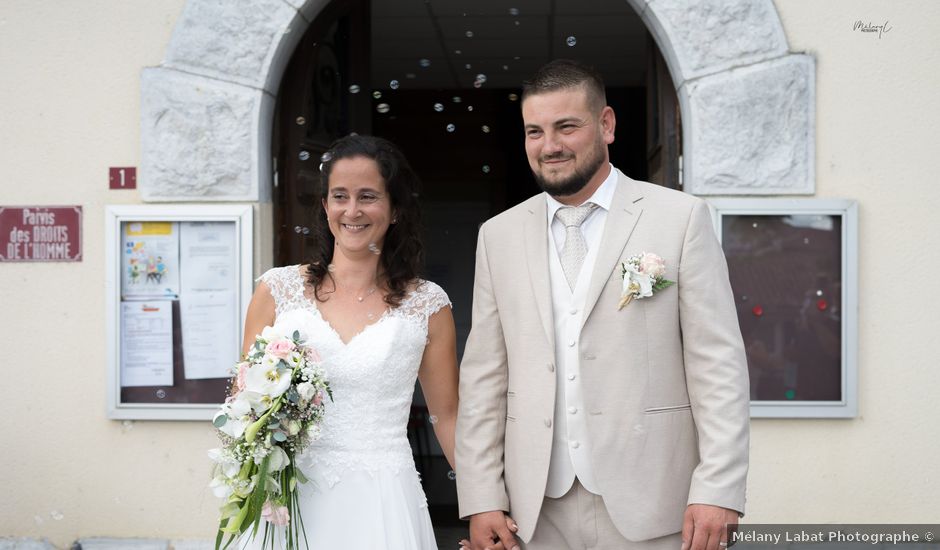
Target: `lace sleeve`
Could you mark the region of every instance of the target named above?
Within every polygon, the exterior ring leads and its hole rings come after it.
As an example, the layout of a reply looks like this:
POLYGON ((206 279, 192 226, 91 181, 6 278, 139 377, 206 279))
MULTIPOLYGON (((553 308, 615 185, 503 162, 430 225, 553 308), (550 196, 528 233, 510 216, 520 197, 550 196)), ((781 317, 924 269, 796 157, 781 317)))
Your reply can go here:
POLYGON ((433 282, 429 281, 423 281, 415 293, 416 302, 414 306, 419 307, 426 322, 434 313, 445 307, 452 305, 447 294, 440 286, 433 282))
POLYGON ((260 276, 257 280, 265 283, 269 288, 275 303, 276 316, 298 306, 298 302, 303 296, 303 279, 298 265, 271 268, 260 276))

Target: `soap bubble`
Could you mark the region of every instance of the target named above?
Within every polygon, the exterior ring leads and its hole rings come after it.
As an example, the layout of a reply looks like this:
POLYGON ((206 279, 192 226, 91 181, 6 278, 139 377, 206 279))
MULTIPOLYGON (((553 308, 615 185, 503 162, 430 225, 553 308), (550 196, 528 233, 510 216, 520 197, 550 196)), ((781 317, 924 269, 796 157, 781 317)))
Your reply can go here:
POLYGON ((298 158, 302 161, 305 161, 309 159, 310 155, 311 154, 307 151, 302 151, 298 154, 298 158))
POLYGON ((457 55, 461 55, 462 53, 462 51, 458 49, 453 52, 457 55))
POLYGON ((390 106, 386 103, 379 103, 376 108, 377 112, 381 113, 382 114, 388 113, 390 109, 390 106))
POLYGON ((301 116, 298 116, 295 121, 297 125, 303 125, 307 122, 306 121, 305 117, 301 116))
POLYGON ((379 99, 382 97, 382 93, 379 91, 377 90, 373 92, 373 98, 378 99, 379 99))
POLYGON ((453 470, 449 470, 447 474, 448 479, 453 480, 451 481, 456 480, 457 475, 453 470))
POLYGON ((437 424, 439 420, 437 416, 434 415, 430 415, 428 419, 431 424, 437 424))
POLYGON ((467 111, 470 112, 474 111, 473 110, 473 106, 472 105, 468 105, 467 107, 467 111))
POLYGON ((490 171, 490 166, 488 165, 483 165, 482 168, 482 172, 485 173, 489 173, 490 171))
POLYGON ((360 86, 356 84, 354 84, 349 86, 349 92, 353 94, 356 94, 360 92, 360 86))
POLYGON ((465 32, 465 36, 468 38, 472 38, 474 35, 473 31, 468 30, 468 31, 465 32))
POLYGON ((518 16, 519 14, 520 13, 518 8, 512 7, 514 8, 509 8, 509 14, 513 16, 518 16))
POLYGON ((389 86, 391 89, 395 90, 399 88, 399 81, 394 79, 390 81, 389 86))
POLYGON ((422 68, 426 68, 430 66, 431 65, 431 61, 429 59, 423 58, 419 60, 419 64, 422 68))
POLYGON ((446 131, 450 133, 452 133, 455 131, 456 127, 455 125, 451 123, 446 126, 446 131))
POLYGON ((416 74, 414 73, 410 73, 410 72, 405 74, 406 79, 414 79, 416 78, 416 74))
POLYGON ((381 249, 374 243, 369 243, 368 248, 372 253, 376 255, 380 255, 381 253, 381 249))
POLYGON ((511 101, 517 101, 518 99, 518 95, 515 93, 512 93, 508 94, 508 99, 511 101))
POLYGON ((481 128, 484 133, 489 133, 490 131, 490 127, 487 125, 483 125, 482 128, 481 128))
POLYGON ((310 231, 309 227, 303 227, 302 232, 303 235, 309 235, 310 231))
POLYGON ((322 154, 320 158, 320 161, 324 163, 331 161, 333 157, 332 152, 328 151, 322 154))
POLYGON ((295 226, 294 231, 295 229, 295 233, 299 234, 301 233, 303 228, 300 226, 295 226))
POLYGON ((440 103, 436 103, 433 105, 433 109, 437 112, 441 112, 445 109, 444 108, 443 104, 440 103))
POLYGON ((480 88, 485 82, 486 84, 487 79, 486 75, 481 73, 476 75, 473 85, 476 88, 480 88))
POLYGON ((331 264, 328 264, 327 268, 329 272, 335 272, 336 268, 334 264, 330 263, 331 264))
POLYGON ((452 99, 453 103, 461 103, 462 100, 460 96, 454 96, 452 99))
POLYGON ((576 45, 577 41, 576 37, 574 36, 568 36, 566 40, 566 44, 570 47, 574 47, 576 45))

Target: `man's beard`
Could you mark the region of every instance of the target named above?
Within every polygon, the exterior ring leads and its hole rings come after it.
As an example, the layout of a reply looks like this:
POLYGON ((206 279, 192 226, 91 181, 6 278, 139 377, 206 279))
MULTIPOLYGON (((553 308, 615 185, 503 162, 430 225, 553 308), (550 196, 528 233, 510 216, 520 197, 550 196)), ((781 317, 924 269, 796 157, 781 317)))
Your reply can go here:
MULTIPOLYGON (((549 181, 538 172, 532 172, 537 184, 543 191, 554 197, 571 196, 582 190, 602 166, 604 158, 599 149, 595 147, 590 157, 586 157, 584 165, 577 169, 569 176, 560 180, 549 181)), ((560 154, 546 157, 541 160, 550 160, 565 157, 560 154)))

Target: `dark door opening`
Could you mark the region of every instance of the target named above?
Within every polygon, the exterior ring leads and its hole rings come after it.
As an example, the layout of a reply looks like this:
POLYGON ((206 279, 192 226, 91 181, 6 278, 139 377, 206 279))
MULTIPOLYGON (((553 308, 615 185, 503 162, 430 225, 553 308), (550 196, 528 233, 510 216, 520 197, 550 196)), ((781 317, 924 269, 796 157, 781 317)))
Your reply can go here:
MULTIPOLYGON (((477 227, 481 222, 539 192, 525 158, 519 97, 522 81, 548 60, 560 57, 579 59, 598 68, 608 84, 608 101, 617 114, 616 142, 610 147, 612 163, 632 178, 679 187, 681 132, 675 90, 660 52, 636 13, 622 0, 604 0, 588 3, 564 0, 529 3, 525 9, 458 1, 381 2, 337 0, 326 6, 304 34, 289 63, 279 91, 274 126, 275 187, 274 191, 275 265, 304 263, 309 221, 315 212, 320 156, 333 140, 351 132, 376 134, 396 142, 424 182, 421 198, 427 257, 425 277, 443 286, 453 302, 460 355, 469 329, 477 227)), ((463 528, 457 517, 456 488, 427 418, 423 397, 417 390, 409 431, 434 523, 441 533, 463 528)))

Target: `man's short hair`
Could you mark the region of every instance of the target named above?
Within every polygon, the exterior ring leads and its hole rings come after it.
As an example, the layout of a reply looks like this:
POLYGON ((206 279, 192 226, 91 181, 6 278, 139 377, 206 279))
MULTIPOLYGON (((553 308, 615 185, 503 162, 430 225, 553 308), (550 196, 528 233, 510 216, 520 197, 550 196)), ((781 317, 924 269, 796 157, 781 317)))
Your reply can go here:
POLYGON ((544 65, 535 73, 531 79, 523 82, 522 95, 522 102, 531 95, 584 86, 588 96, 588 106, 597 113, 607 105, 604 81, 600 74, 592 67, 577 61, 566 59, 556 59, 544 65))

